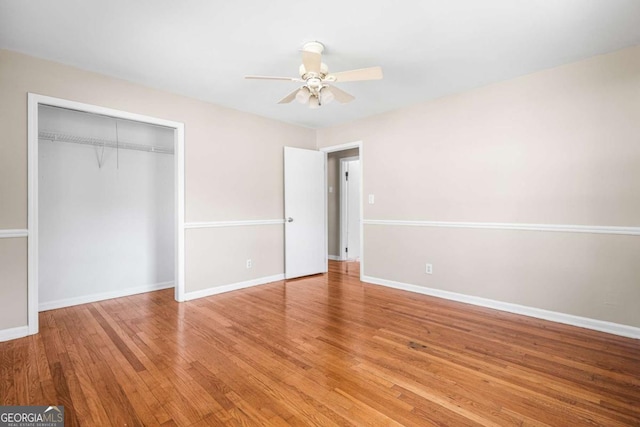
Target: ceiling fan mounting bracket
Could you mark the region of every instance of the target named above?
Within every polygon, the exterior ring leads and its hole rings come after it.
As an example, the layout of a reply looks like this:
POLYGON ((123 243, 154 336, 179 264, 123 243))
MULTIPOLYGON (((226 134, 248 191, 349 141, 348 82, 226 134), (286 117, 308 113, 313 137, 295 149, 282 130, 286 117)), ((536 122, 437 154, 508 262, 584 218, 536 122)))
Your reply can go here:
POLYGON ((315 53, 322 54, 324 50, 324 46, 321 42, 315 41, 311 41, 306 43, 305 43, 302 48, 303 51, 313 52, 315 53))

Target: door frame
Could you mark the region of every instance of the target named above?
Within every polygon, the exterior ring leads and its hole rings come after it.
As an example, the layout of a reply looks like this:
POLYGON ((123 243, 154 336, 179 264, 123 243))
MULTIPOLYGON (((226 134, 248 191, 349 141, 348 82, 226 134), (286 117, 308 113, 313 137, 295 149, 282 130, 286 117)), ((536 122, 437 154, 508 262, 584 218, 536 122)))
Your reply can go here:
POLYGON ((184 124, 182 123, 74 101, 31 93, 28 93, 28 288, 28 304, 27 308, 28 320, 28 335, 36 334, 39 329, 38 315, 39 311, 38 238, 38 136, 39 125, 38 106, 43 105, 58 107, 155 125, 163 126, 174 129, 174 150, 175 218, 174 230, 175 240, 174 257, 175 261, 174 282, 174 296, 177 302, 184 301, 185 287, 185 246, 184 237, 185 233, 184 218, 185 205, 184 124))
MULTIPOLYGON (((348 211, 347 207, 348 203, 348 192, 347 183, 345 178, 346 166, 347 162, 359 160, 359 156, 350 156, 352 157, 340 158, 340 240, 340 260, 348 260, 348 253, 344 250, 348 245, 348 226, 347 228, 348 220, 348 211)), ((360 172, 360 180, 362 175, 360 172)))
MULTIPOLYGON (((342 151, 355 148, 359 148, 360 172, 361 176, 360 177, 360 281, 364 276, 364 268, 365 256, 363 248, 364 244, 363 216, 364 216, 363 206, 364 194, 363 196, 364 182, 364 149, 362 140, 320 148, 319 150, 325 153, 325 169, 326 171, 327 158, 326 154, 333 152, 342 151)), ((325 204, 325 237, 326 241, 325 245, 328 249, 328 215, 326 203, 325 204)), ((325 190, 328 186, 328 181, 327 174, 325 174, 325 190)), ((327 269, 328 267, 328 255, 327 257, 327 269)))

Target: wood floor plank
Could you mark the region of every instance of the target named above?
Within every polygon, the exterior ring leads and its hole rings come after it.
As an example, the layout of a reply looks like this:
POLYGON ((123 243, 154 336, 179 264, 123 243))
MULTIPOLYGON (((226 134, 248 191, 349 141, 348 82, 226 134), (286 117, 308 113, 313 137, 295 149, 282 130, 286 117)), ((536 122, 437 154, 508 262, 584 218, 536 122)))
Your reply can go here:
POLYGON ((0 405, 6 406, 14 404, 19 401, 16 396, 14 383, 15 379, 14 367, 13 365, 14 361, 13 354, 16 343, 16 341, 11 342, 0 343, 0 405))
POLYGON ((331 262, 327 274, 263 285, 183 303, 174 302, 172 289, 40 313, 40 334, 0 344, 0 405, 64 405, 67 425, 94 426, 122 425, 205 426, 303 425, 506 426, 640 426, 640 341, 360 282, 358 263, 331 262))
POLYGON ((123 341, 122 337, 115 331, 98 310, 94 306, 89 309, 94 317, 118 349, 136 371, 141 371, 145 369, 144 365, 139 360, 127 345, 123 341))
MULTIPOLYGON (((423 347, 411 350, 431 355, 430 371, 439 372, 448 368, 447 377, 455 381, 455 385, 464 385, 470 390, 474 389, 473 381, 469 381, 469 373, 477 372, 485 378, 487 384, 494 382, 500 382, 500 388, 508 391, 514 398, 518 395, 530 396, 534 394, 544 399, 568 402, 575 406, 577 412, 586 411, 595 415, 607 412, 604 408, 599 406, 600 398, 597 394, 583 391, 583 389, 565 381, 559 384, 559 378, 546 375, 542 376, 539 372, 531 373, 517 366, 493 366, 485 360, 466 358, 469 363, 475 361, 475 364, 460 363, 460 356, 454 353, 426 351, 423 347)), ((478 391, 478 397, 474 400, 481 401, 485 398, 496 398, 489 389, 478 391)), ((614 414, 610 412, 606 415, 616 418, 623 418, 624 414, 620 413, 614 414)), ((437 346, 430 344, 430 350, 437 346)), ((404 364, 405 369, 410 365, 404 364)), ((398 342, 398 347, 402 344, 398 342)))
POLYGON ((38 366, 40 362, 37 349, 38 347, 38 336, 31 336, 26 341, 28 344, 27 349, 29 360, 27 364, 27 370, 26 370, 28 385, 28 395, 24 400, 28 400, 32 398, 36 401, 42 402, 46 402, 47 400, 44 394, 38 366))
POLYGON ((31 386, 29 382, 28 373, 31 363, 31 359, 28 354, 29 344, 30 346, 30 340, 17 340, 13 349, 13 359, 12 364, 13 368, 14 386, 15 398, 20 401, 28 400, 31 386))

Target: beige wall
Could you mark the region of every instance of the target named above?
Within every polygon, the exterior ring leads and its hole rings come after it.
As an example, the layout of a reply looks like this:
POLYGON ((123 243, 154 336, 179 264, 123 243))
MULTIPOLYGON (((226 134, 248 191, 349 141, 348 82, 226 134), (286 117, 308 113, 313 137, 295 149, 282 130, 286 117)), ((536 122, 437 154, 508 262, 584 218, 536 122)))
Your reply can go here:
POLYGON ((269 277, 283 273, 284 259, 284 225, 257 225, 242 227, 220 227, 205 229, 189 229, 186 233, 185 251, 188 264, 186 281, 190 286, 190 291, 194 291, 252 280, 257 277, 269 277), (189 255, 202 251, 208 253, 206 257, 189 255), (246 259, 252 259, 252 269, 246 269, 246 259))
POLYGON ((27 295, 26 291, 27 271, 27 238, 0 238, 0 330, 14 328, 27 325, 27 295))
POLYGON ((640 326, 640 311, 637 307, 640 296, 640 263, 638 259, 640 244, 638 236, 601 235, 594 234, 420 227, 398 227, 365 225, 366 245, 365 265, 366 275, 478 297, 628 325, 640 326), (431 275, 425 274, 425 261, 433 264, 435 272, 431 275))
MULTIPOLYGON (((365 148, 364 194, 375 194, 375 205, 364 204, 364 219, 594 225, 605 226, 640 226, 640 46, 616 52, 344 125, 318 131, 319 148, 361 139, 365 148)), ((390 225, 367 225, 364 231, 365 275, 640 327, 640 298, 640 237, 569 233, 406 227, 390 225), (423 273, 426 262, 434 263, 434 275, 423 273)))
POLYGON ((356 157, 360 154, 358 148, 335 152, 327 153, 327 177, 328 187, 333 187, 333 192, 329 192, 327 187, 327 208, 328 230, 328 254, 336 257, 340 257, 340 203, 341 199, 340 184, 340 159, 347 157, 356 157))
MULTIPOLYGON (((283 218, 283 146, 315 148, 315 131, 267 119, 52 62, 0 49, 0 128, 3 132, 0 148, 0 229, 27 228, 27 92, 62 98, 185 123, 186 191, 186 222, 283 218)), ((282 226, 278 238, 274 239, 274 231, 278 226, 267 225, 253 228, 251 234, 239 226, 224 231, 224 240, 219 239, 219 233, 203 229, 189 230, 186 239, 187 250, 186 260, 187 292, 221 284, 220 277, 232 283, 284 272, 282 258, 269 253, 282 251, 282 226), (202 277, 200 266, 228 247, 231 240, 238 258, 227 258, 227 263, 216 266, 216 277, 202 277), (258 268, 246 271, 244 257, 251 257, 258 268)), ((1 281, 0 294, 0 329, 26 325, 26 251, 22 250, 26 243, 25 238, 0 240, 3 246, 16 245, 16 250, 0 250, 1 281), (21 295, 22 301, 16 302, 16 295, 21 295)))

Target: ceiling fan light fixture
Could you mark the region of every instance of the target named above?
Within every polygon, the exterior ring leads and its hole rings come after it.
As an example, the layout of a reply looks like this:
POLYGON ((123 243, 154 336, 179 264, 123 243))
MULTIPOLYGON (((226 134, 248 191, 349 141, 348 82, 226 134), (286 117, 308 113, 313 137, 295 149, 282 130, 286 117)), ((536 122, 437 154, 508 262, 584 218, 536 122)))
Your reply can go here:
POLYGON ((302 104, 306 104, 308 102, 311 95, 307 87, 303 87, 297 92, 295 97, 298 102, 302 104))
POLYGON ((317 96, 311 96, 309 99, 309 108, 312 109, 316 109, 320 107, 320 102, 317 96))
POLYGON ((334 94, 328 86, 326 86, 321 90, 320 95, 321 93, 322 104, 325 105, 331 103, 335 98, 334 94))

